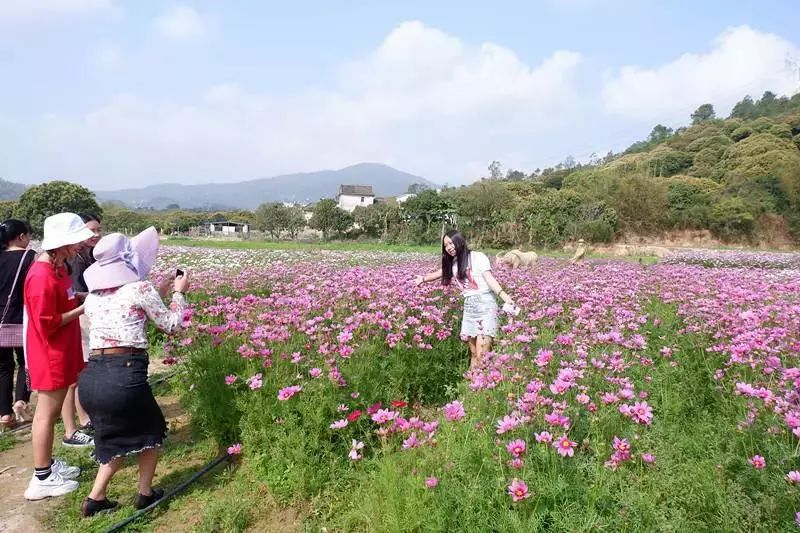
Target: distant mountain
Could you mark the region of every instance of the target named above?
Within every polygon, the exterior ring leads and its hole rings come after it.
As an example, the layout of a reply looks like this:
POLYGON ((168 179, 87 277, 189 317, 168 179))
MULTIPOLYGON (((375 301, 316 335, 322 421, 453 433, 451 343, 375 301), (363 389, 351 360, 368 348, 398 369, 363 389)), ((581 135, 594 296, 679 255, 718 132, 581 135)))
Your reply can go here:
POLYGON ((275 201, 302 202, 335 197, 340 184, 371 185, 377 196, 396 196, 405 193, 409 185, 419 182, 433 188, 438 186, 424 178, 394 169, 386 165, 373 163, 361 163, 342 169, 293 174, 233 183, 217 183, 194 185, 166 184, 149 186, 144 188, 113 191, 96 191, 98 201, 117 201, 131 207, 162 209, 172 205, 178 205, 183 208, 197 208, 218 209, 235 208, 254 209, 262 203, 275 201))
POLYGON ((27 186, 22 184, 8 181, 0 178, 0 200, 15 200, 26 191, 27 186))

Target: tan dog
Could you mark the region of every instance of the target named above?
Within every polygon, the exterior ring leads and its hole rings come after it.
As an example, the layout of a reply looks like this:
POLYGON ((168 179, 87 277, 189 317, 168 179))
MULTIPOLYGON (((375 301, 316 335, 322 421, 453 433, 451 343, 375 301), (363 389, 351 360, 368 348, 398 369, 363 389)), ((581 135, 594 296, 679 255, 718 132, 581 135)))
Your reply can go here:
POLYGON ((524 252, 515 249, 505 253, 498 253, 496 259, 499 263, 506 264, 514 268, 521 267, 529 267, 534 265, 538 259, 538 255, 534 252, 524 252))

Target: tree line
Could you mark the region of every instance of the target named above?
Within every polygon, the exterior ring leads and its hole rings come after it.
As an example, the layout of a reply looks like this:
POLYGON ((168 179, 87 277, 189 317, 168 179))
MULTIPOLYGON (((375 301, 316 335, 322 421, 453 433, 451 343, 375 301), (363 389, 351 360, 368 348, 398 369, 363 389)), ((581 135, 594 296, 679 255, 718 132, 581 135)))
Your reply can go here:
POLYGON ((647 137, 619 154, 593 155, 583 164, 570 157, 553 167, 526 172, 513 169, 505 171, 499 161, 491 162, 486 176, 472 184, 435 191, 415 183, 408 190, 416 194, 401 204, 391 199, 347 212, 338 208, 334 199, 320 199, 309 213, 303 208, 269 201, 252 210, 206 212, 178 208, 159 211, 133 210, 117 203, 98 204, 92 191, 73 183, 58 180, 26 189, 17 200, 0 201, 1 214, 27 219, 38 232, 45 217, 60 211, 90 211, 101 215, 108 231, 138 232, 152 224, 165 233, 184 233, 207 222, 226 221, 245 223, 271 239, 296 238, 308 227, 319 231, 323 238, 365 238, 397 243, 429 243, 437 241, 444 226, 458 226, 479 246, 511 246, 554 247, 579 238, 592 242, 611 242, 623 234, 656 236, 668 231, 705 229, 726 242, 769 241, 781 236, 800 243, 800 93, 788 98, 766 91, 758 101, 748 96, 736 104, 728 118, 718 118, 711 103, 700 105, 690 117, 691 124, 674 130, 658 123, 647 137))

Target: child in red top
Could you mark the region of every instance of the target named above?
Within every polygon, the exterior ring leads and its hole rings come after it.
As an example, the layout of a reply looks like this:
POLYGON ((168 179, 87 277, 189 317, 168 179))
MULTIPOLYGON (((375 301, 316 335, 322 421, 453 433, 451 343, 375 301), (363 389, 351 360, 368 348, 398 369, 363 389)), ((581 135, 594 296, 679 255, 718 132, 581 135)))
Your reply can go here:
POLYGON ((44 222, 43 252, 30 268, 24 286, 24 305, 27 316, 26 351, 31 388, 39 392, 32 427, 32 441, 34 465, 34 474, 25 493, 25 499, 34 500, 67 494, 79 488, 75 478, 81 473, 78 467, 70 467, 52 457, 55 424, 63 405, 68 388, 76 382, 83 365, 81 336, 78 319, 84 308, 78 304, 65 264, 79 252, 82 242, 93 235, 79 216, 71 213, 62 213, 47 218, 44 222))

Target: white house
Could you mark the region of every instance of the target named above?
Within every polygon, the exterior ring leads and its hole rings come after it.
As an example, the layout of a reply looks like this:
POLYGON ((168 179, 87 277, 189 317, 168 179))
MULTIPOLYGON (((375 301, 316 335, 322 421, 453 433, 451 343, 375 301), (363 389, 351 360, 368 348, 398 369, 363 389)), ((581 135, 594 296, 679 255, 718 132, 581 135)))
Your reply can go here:
POLYGON ((375 198, 372 186, 364 185, 340 185, 337 197, 337 203, 339 208, 352 213, 356 207, 361 206, 365 207, 374 204, 375 198))
POLYGON ((249 233, 249 228, 248 224, 225 221, 219 221, 205 224, 208 232, 213 235, 224 235, 247 234, 249 233))
POLYGON ((407 200, 416 196, 416 194, 411 193, 407 193, 396 197, 396 203, 401 204, 407 201, 407 200))

